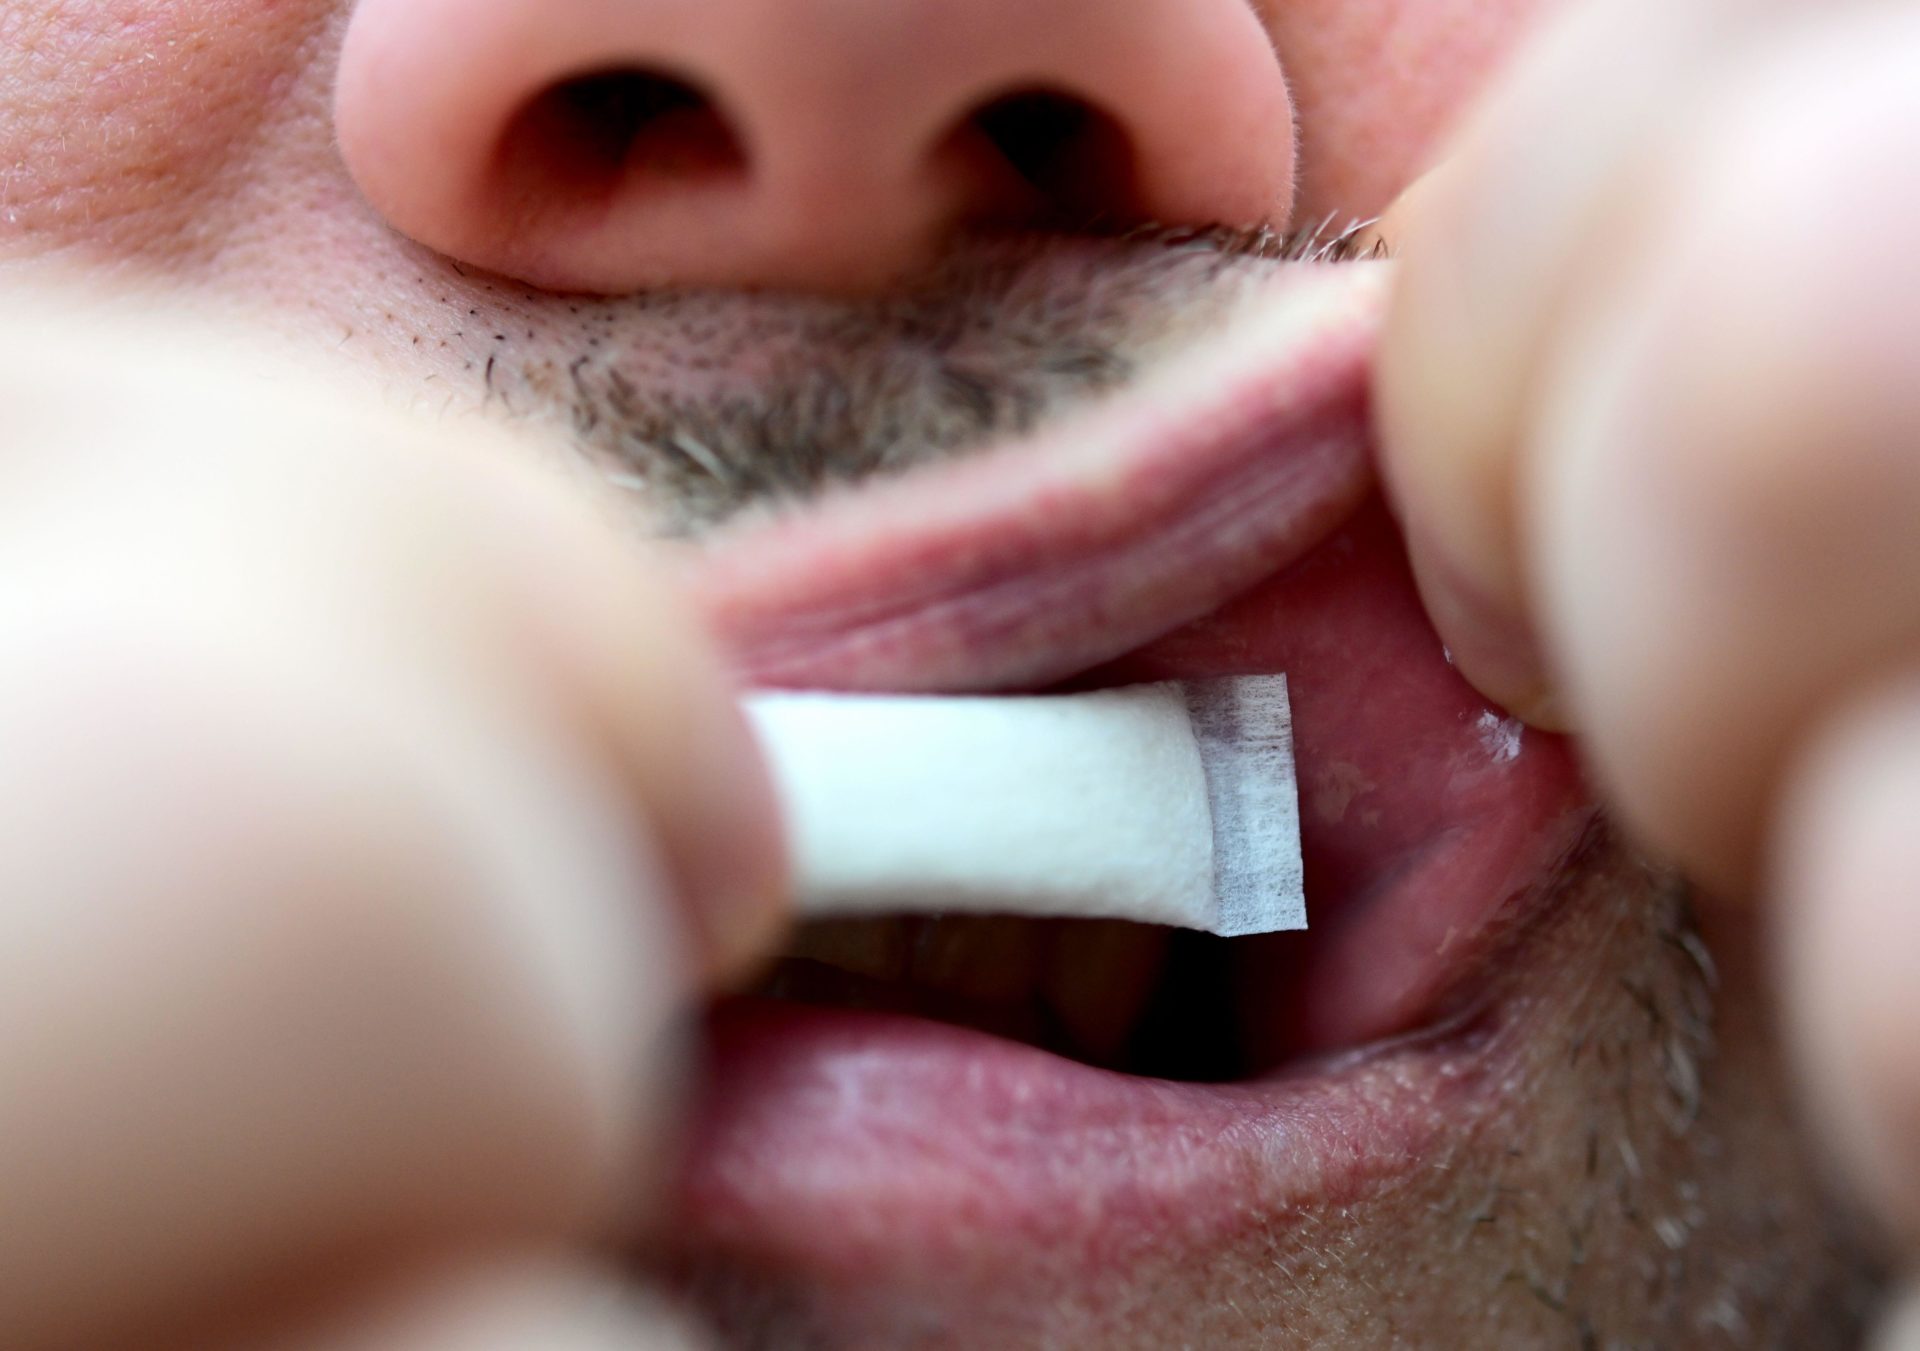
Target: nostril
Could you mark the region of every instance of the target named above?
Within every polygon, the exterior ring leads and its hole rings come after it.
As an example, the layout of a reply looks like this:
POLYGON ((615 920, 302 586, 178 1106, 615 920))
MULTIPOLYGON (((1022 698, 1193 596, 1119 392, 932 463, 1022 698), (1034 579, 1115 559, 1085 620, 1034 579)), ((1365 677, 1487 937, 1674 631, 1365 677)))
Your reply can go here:
POLYGON ((354 0, 346 5, 332 99, 337 150, 370 209, 392 231, 442 255, 547 290, 617 294, 702 286, 846 293, 900 285, 971 228, 1101 235, 1142 223, 1252 227, 1286 219, 1294 192, 1294 117, 1284 72, 1262 16, 1268 0, 354 0))
POLYGON ((1080 98, 1047 89, 1027 89, 1001 95, 972 114, 955 136, 984 143, 1002 168, 1010 172, 1025 199, 1021 213, 1053 224, 1080 227, 1135 218, 1140 214, 1134 148, 1126 132, 1109 115, 1080 98))
POLYGON ((556 83, 535 96, 511 119, 499 145, 499 165, 518 192, 542 196, 556 193, 571 199, 608 197, 637 184, 661 187, 741 174, 748 163, 743 144, 713 99, 692 83, 660 71, 622 68, 585 73, 556 83))

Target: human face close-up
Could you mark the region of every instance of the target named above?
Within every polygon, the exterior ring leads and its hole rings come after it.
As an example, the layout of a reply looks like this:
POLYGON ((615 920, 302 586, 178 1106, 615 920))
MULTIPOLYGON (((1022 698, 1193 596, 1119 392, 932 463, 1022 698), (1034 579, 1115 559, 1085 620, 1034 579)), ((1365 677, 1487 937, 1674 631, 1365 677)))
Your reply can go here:
POLYGON ((1423 614, 1394 521, 1372 486, 1368 377, 1394 239, 1362 229, 1412 185, 1552 0, 13 0, 0 15, 0 262, 24 278, 59 272, 141 288, 254 327, 439 417, 496 421, 608 482, 636 532, 662 538, 746 684, 884 692, 1027 692, 1274 671, 1290 677, 1310 930, 1222 940, 1095 920, 903 918, 803 926, 765 977, 709 1009, 670 1219, 627 1245, 725 1347, 1850 1346, 1871 1288, 1867 1262, 1795 1119, 1754 940, 1627 843, 1584 783, 1572 744, 1516 723, 1465 684, 1423 614))

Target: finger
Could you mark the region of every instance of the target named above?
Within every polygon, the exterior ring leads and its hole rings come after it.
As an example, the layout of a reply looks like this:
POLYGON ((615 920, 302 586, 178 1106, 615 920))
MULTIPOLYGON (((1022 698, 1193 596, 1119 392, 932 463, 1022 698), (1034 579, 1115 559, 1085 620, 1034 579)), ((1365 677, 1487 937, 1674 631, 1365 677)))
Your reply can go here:
POLYGON ((1539 724, 1565 725, 1529 619, 1529 577, 1519 532, 1516 478, 1541 364, 1560 315, 1608 287, 1609 262, 1633 239, 1646 204, 1640 177, 1690 107, 1783 5, 1721 0, 1607 0, 1570 10, 1542 33, 1475 117, 1450 158, 1390 213, 1386 231, 1401 258, 1377 381, 1384 472, 1391 499, 1403 523, 1424 599, 1459 668, 1490 697, 1539 724))
POLYGON ((1612 301, 1567 335, 1544 377, 1525 505, 1544 621, 1594 762, 1628 822, 1702 881, 1731 894, 1748 890, 1784 762, 1819 710, 1920 644, 1920 394, 1909 367, 1920 338, 1920 283, 1911 242, 1920 224, 1920 95, 1908 55, 1920 44, 1920 14, 1886 12, 1839 23, 1746 72, 1676 147, 1654 248, 1624 271, 1612 301))
POLYGON ((99 1344, 117 1329, 313 1264, 355 1263, 362 1254, 500 1232, 580 1232, 631 1189, 625 1154, 656 1132, 672 1002, 685 984, 661 899, 666 885, 597 774, 556 750, 550 730, 426 690, 401 691, 308 648, 232 653, 190 650, 174 633, 135 633, 68 612, 35 627, 0 625, 0 737, 10 752, 0 776, 0 895, 0 1196, 0 1325, 6 1345, 99 1344))
POLYGON ((494 1260, 427 1276, 370 1298, 292 1337, 244 1342, 253 1351, 532 1351, 695 1351, 710 1344, 663 1301, 613 1274, 576 1259, 538 1257, 494 1260))
POLYGON ((1915 1029, 1920 1027, 1920 788, 1920 682, 1910 676, 1825 729, 1795 779, 1785 805, 1775 871, 1789 1024, 1811 1105, 1863 1198, 1911 1249, 1920 1247, 1920 1058, 1915 1055, 1915 1029))
MULTIPOLYGON (((168 316, 128 316, 121 305, 73 319, 44 299, 38 307, 16 300, 0 350, 9 401, 0 414, 7 492, 0 496, 0 539, 60 557, 61 573, 101 572, 121 594, 191 582, 207 612, 244 626, 272 587, 300 597, 298 620, 317 631, 368 632, 372 641, 457 670, 462 683, 567 712, 584 742, 602 752, 648 814, 693 932, 716 972, 738 967, 780 925, 783 866, 771 787, 711 645, 657 562, 614 528, 611 510, 535 456, 554 453, 529 436, 505 436, 481 423, 407 419, 371 406, 363 390, 335 388, 168 316), (112 398, 97 389, 100 369, 116 371, 112 398), (91 532, 76 536, 68 522, 91 520, 91 532)), ((39 585, 56 565, 29 567, 39 585)))
MULTIPOLYGON (((741 855, 778 855, 756 836, 755 785, 731 770, 752 752, 724 741, 731 710, 699 640, 631 584, 633 562, 586 511, 534 475, 490 464, 470 428, 460 451, 272 389, 209 391, 194 362, 123 363, 93 334, 88 357, 159 380, 51 419, 51 448, 12 421, 0 557, 0 1114, 0 1343, 102 1345, 119 1331, 297 1273, 490 1234, 582 1233, 634 1196, 671 1090, 671 1024, 696 975, 681 930, 741 855)), ((0 363, 44 401, 55 376, 22 347, 0 363)), ((738 945, 742 911, 711 929, 738 945)))

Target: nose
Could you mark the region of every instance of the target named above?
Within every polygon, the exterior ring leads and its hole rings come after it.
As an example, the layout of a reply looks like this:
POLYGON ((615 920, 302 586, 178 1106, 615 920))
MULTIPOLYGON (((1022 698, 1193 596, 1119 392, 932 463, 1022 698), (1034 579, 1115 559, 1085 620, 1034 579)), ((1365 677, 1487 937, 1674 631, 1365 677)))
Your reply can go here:
POLYGON ((611 293, 672 284, 838 290, 883 284, 924 259, 957 224, 1074 227, 1136 222, 1252 226, 1284 217, 1294 180, 1292 111, 1280 62, 1250 0, 358 0, 341 55, 334 102, 338 143, 363 193, 395 228, 445 255, 546 288, 611 293))

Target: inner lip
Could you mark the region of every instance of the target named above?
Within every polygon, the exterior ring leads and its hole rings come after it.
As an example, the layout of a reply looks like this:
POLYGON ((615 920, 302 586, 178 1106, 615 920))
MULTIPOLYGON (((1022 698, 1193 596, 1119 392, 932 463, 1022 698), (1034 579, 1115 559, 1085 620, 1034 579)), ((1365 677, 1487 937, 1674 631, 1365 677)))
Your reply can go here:
POLYGON ((929 1019, 1017 1041, 1087 1065, 1143 1077, 1204 1082, 1230 1082, 1273 1067, 1250 1062, 1235 997, 1233 940, 1127 921, 1025 918, 1016 916, 902 916, 873 920, 814 921, 802 926, 750 995, 822 1007, 863 1010, 929 1019))

